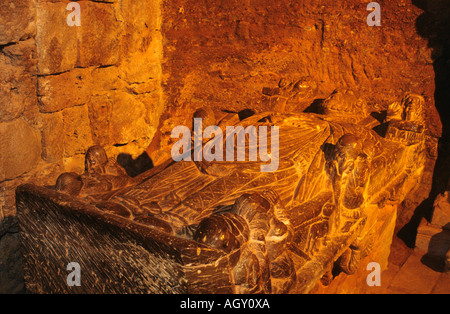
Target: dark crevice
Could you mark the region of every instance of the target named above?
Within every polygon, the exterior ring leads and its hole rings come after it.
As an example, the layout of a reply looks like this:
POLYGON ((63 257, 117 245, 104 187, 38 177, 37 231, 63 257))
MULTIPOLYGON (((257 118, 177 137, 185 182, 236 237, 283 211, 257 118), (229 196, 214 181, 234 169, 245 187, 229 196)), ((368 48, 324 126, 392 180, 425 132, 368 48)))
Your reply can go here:
POLYGON ((450 169, 449 165, 450 163, 450 106, 447 105, 450 98, 450 10, 448 0, 412 0, 413 4, 424 11, 416 20, 416 29, 419 35, 428 40, 428 47, 432 48, 433 66, 435 74, 435 92, 434 94, 435 106, 439 114, 442 125, 442 135, 438 142, 438 156, 434 168, 431 190, 428 197, 416 208, 412 217, 408 223, 400 229, 397 235, 411 248, 415 247, 415 242, 417 231, 420 221, 424 218, 430 221, 432 214, 434 199, 441 193, 448 189, 450 169))

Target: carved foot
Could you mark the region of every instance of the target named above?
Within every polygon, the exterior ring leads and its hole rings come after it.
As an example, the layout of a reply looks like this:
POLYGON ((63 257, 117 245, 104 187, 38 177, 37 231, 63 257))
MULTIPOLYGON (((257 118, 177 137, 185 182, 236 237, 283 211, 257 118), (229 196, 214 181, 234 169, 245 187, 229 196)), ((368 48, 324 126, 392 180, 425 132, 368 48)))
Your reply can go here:
POLYGON ((323 284, 321 285, 327 286, 333 281, 334 277, 331 270, 329 270, 321 277, 320 282, 323 284))
POLYGON ((359 266, 360 261, 361 257, 361 251, 358 246, 351 245, 341 256, 338 261, 339 268, 345 273, 351 275, 349 274, 354 274, 359 266))

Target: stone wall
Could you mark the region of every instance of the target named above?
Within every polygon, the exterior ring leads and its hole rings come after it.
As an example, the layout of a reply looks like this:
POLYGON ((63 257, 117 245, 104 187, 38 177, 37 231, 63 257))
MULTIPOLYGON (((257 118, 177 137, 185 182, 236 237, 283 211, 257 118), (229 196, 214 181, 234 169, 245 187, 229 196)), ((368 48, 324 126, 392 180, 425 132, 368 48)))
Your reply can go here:
POLYGON ((81 26, 69 26, 66 19, 71 11, 65 10, 69 1, 41 0, 5 0, 0 3, 0 149, 0 249, 0 292, 22 291, 23 285, 20 281, 20 267, 15 267, 19 255, 18 228, 14 218, 15 210, 14 190, 21 182, 34 182, 40 185, 53 185, 58 175, 64 171, 74 171, 80 173, 84 171, 84 154, 89 146, 97 144, 105 146, 109 156, 114 157, 121 153, 130 154, 132 159, 144 152, 154 134, 163 105, 161 89, 161 59, 160 4, 158 0, 144 1, 123 0, 91 1, 77 1, 80 5, 81 26))
POLYGON ((37 5, 38 26, 36 39, 38 51, 38 90, 39 110, 46 124, 52 126, 42 128, 43 160, 51 162, 62 161, 65 169, 80 172, 84 153, 88 147, 96 143, 105 146, 109 155, 116 156, 119 152, 128 153, 134 156, 141 154, 152 138, 159 114, 162 110, 162 96, 160 88, 161 66, 161 34, 159 30, 159 1, 79 1, 81 9, 81 27, 68 27, 65 18, 67 14, 66 7, 67 1, 58 2, 40 1, 37 5))
POLYGON ((0 2, 0 65, 1 71, 0 82, 0 207, 0 292, 23 292, 24 286, 21 280, 20 249, 18 239, 18 227, 11 218, 14 214, 14 201, 12 180, 34 169, 39 162, 41 151, 41 140, 39 131, 28 113, 33 108, 37 108, 37 78, 36 74, 37 54, 35 42, 36 26, 36 12, 33 0, 23 0, 19 1, 8 0, 0 2))
POLYGON ((427 41, 417 34, 415 22, 423 11, 407 0, 397 1, 378 1, 382 11, 382 27, 369 27, 366 22, 368 0, 320 1, 218 0, 209 2, 192 0, 165 0, 163 7, 163 20, 162 29, 165 40, 163 69, 164 77, 164 90, 168 100, 168 106, 177 112, 180 107, 192 111, 201 106, 209 106, 216 110, 239 110, 250 108, 258 111, 268 109, 261 100, 261 92, 264 86, 275 87, 280 79, 295 80, 302 77, 309 77, 317 83, 318 90, 312 99, 326 97, 336 88, 351 88, 358 92, 376 108, 381 109, 402 97, 405 92, 411 91, 426 96, 431 133, 438 136, 441 128, 436 111, 433 107, 434 79, 432 48, 427 46, 427 41))

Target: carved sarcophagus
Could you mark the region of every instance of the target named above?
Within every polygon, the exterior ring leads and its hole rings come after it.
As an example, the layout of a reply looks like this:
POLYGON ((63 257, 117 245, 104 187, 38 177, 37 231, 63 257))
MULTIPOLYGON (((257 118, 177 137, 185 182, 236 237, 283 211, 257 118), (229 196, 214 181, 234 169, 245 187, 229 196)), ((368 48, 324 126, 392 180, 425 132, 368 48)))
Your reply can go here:
MULTIPOLYGON (((86 170, 84 174, 67 173, 60 176, 54 188, 47 188, 26 184, 16 190, 16 199, 23 246, 25 277, 30 292, 122 293, 305 293, 310 291, 318 281, 337 269, 351 275, 356 270, 361 259, 368 254, 377 237, 377 226, 389 205, 401 202, 407 192, 415 187, 422 174, 424 158, 423 98, 408 94, 402 101, 391 106, 383 125, 370 118, 363 100, 349 101, 346 93, 336 92, 323 102, 319 113, 258 113, 242 119, 233 118, 219 122, 219 126, 232 125, 243 132, 246 152, 266 150, 277 165, 269 171, 261 171, 265 161, 248 158, 229 160, 199 160, 187 158, 177 162, 170 160, 134 178, 127 177, 113 161, 108 159, 101 147, 93 147, 86 153, 86 170), (81 285, 68 286, 66 265, 72 262, 78 263, 81 270, 81 285), (261 140, 261 133, 251 140, 251 131, 265 126, 271 143, 261 140)), ((202 143, 202 147, 230 149, 226 144, 240 136, 236 132, 202 143)))

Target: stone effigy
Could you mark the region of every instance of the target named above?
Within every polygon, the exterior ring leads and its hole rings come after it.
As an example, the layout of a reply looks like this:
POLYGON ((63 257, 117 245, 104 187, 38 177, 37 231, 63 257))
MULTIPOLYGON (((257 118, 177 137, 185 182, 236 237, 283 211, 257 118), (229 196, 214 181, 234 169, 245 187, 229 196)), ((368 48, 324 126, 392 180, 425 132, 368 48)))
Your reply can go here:
MULTIPOLYGON (((97 146, 88 149, 84 174, 66 173, 59 177, 54 188, 39 187, 28 184, 20 186, 16 192, 18 214, 21 225, 27 287, 31 292, 232 293, 307 293, 320 281, 325 284, 339 271, 352 275, 377 240, 377 223, 383 210, 402 201, 407 192, 415 187, 423 172, 425 142, 423 109, 424 101, 421 96, 409 94, 389 108, 386 119, 381 124, 371 117, 367 104, 349 91, 336 91, 320 105, 318 113, 290 113, 272 112, 256 113, 241 119, 233 114, 215 123, 221 127, 232 124, 236 126, 279 126, 279 167, 273 172, 260 172, 261 161, 166 161, 134 178, 129 178, 113 159, 108 159, 103 149, 97 146), (70 287, 58 277, 69 262, 78 262, 84 270, 81 287, 70 287)), ((196 114, 211 120, 206 109, 196 114)), ((246 151, 255 144, 246 142, 246 151)), ((279 88, 284 88, 287 82, 280 82, 279 88)), ((275 94, 266 88, 265 94, 275 94)))

